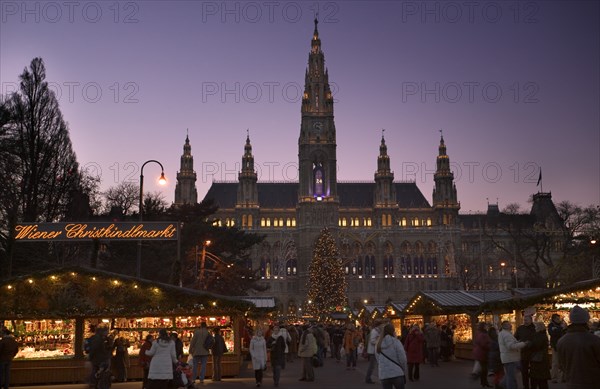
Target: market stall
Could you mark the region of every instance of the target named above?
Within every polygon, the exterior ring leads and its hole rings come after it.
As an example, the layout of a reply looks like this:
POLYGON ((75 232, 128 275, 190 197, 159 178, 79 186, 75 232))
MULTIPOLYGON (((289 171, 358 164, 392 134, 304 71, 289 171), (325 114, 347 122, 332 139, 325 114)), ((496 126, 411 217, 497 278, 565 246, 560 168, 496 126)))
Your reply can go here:
MULTIPOLYGON (((187 352, 193 330, 205 321, 209 328, 219 328, 224 337, 229 351, 223 358, 223 376, 234 376, 239 374, 241 359, 241 334, 243 326, 243 315, 253 307, 252 303, 236 298, 216 295, 116 274, 99 270, 73 267, 33 274, 4 281, 0 286, 0 323, 12 330, 22 346, 12 365, 11 384, 20 384, 83 382, 86 375, 83 340, 91 335, 90 330, 93 326, 103 325, 109 328, 111 336, 124 338, 129 344, 129 379, 141 379, 142 371, 137 362, 141 342, 147 334, 157 334, 161 328, 178 333, 184 344, 184 351, 187 352)), ((210 362, 207 375, 211 375, 212 367, 210 362)))

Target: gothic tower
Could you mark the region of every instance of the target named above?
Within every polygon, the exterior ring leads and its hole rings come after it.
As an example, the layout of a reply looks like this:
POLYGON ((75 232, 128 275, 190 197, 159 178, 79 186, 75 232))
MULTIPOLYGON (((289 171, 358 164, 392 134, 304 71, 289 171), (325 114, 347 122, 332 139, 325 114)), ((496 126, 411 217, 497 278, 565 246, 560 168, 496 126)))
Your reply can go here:
POLYGON ((387 153, 387 148, 383 134, 382 135, 380 150, 377 162, 377 170, 375 174, 375 182, 374 203, 376 223, 383 227, 392 227, 392 215, 396 215, 398 207, 396 196, 395 186, 393 185, 394 175, 390 168, 390 159, 387 153))
POLYGON ((258 201, 257 174, 254 168, 254 158, 252 152, 252 147, 248 133, 244 149, 244 153, 242 157, 242 168, 238 176, 238 182, 236 206, 236 213, 238 213, 238 220, 241 220, 242 227, 253 228, 257 218, 259 205, 258 201))
POLYGON ((316 220, 305 212, 312 213, 313 206, 317 204, 335 204, 336 207, 327 207, 323 208, 337 208, 336 145, 336 139, 333 109, 333 99, 328 80, 328 72, 324 64, 324 55, 322 51, 317 26, 319 21, 315 19, 315 28, 311 44, 311 51, 309 55, 308 66, 305 76, 305 88, 302 101, 301 112, 302 116, 299 143, 299 203, 300 211, 299 220, 301 225, 318 225, 322 226, 337 225, 337 214, 331 210, 316 220))
POLYGON ((302 100, 301 111, 301 126, 299 140, 299 179, 297 213, 299 238, 298 243, 298 255, 299 259, 298 268, 300 274, 306 272, 312 255, 312 249, 314 242, 321 230, 325 227, 337 229, 339 208, 337 188, 337 179, 336 134, 333 110, 333 98, 328 79, 328 72, 325 66, 325 62, 318 31, 318 20, 314 19, 314 29, 305 77, 305 87, 302 100))
POLYGON ((175 205, 193 204, 197 204, 197 191, 195 185, 196 179, 196 174, 193 168, 193 157, 191 153, 191 146, 187 134, 183 149, 183 153, 181 157, 180 170, 177 174, 177 181, 175 191, 175 205))
POLYGON ((257 175, 256 171, 254 169, 254 158, 252 152, 252 147, 248 134, 244 148, 244 154, 242 158, 242 168, 238 176, 239 183, 238 188, 236 206, 239 207, 258 207, 257 175))
POLYGON ((457 200, 457 191, 454 182, 454 176, 450 169, 450 162, 447 154, 443 134, 440 141, 439 152, 437 159, 437 167, 434 176, 435 187, 433 191, 433 207, 438 218, 438 224, 447 225, 452 225, 457 223, 458 210, 460 209, 460 204, 457 200))

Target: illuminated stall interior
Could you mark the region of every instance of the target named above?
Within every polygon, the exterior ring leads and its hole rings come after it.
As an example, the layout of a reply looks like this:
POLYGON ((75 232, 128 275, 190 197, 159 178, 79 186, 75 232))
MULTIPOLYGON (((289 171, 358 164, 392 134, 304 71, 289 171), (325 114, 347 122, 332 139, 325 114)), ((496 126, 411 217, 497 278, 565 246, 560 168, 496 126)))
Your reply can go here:
MULTIPOLYGON (((74 267, 37 273, 4 281, 0 286, 0 323, 13 331, 17 339, 22 345, 14 361, 15 377, 19 377, 20 362, 56 360, 83 360, 83 339, 92 335, 90 329, 99 325, 108 327, 113 337, 122 337, 130 342, 129 353, 131 357, 137 357, 142 340, 149 334, 156 335, 161 328, 177 332, 184 344, 184 352, 187 352, 193 330, 205 321, 210 329, 219 328, 225 339, 231 361, 238 371, 241 358, 240 334, 243 317, 254 305, 239 298, 216 295, 116 274, 95 269, 74 267)), ((133 368, 130 377, 135 379, 136 373, 133 368)), ((68 377, 69 380, 77 381, 76 377, 68 377)), ((137 362, 131 362, 132 367, 137 366, 137 362)), ((27 364, 27 368, 38 366, 27 364)), ((61 367, 53 363, 53 367, 61 367)))

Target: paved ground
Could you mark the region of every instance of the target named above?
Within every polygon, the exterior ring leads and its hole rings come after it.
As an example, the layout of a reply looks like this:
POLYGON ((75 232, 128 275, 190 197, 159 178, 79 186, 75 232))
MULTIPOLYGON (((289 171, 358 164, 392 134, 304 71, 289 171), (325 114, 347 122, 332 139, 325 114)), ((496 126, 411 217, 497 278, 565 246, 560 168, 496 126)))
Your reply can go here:
MULTIPOLYGON (((286 389, 333 388, 338 389, 377 388, 381 387, 376 374, 374 375, 375 385, 365 383, 365 374, 368 362, 360 357, 357 370, 347 371, 344 363, 337 363, 331 359, 327 359, 324 367, 315 369, 316 382, 299 382, 298 379, 301 375, 301 364, 298 360, 288 365, 282 373, 280 388, 286 389)), ((421 378, 419 382, 408 382, 406 388, 411 389, 475 389, 480 388, 479 381, 473 381, 468 378, 472 367, 472 361, 457 360, 448 362, 441 362, 439 367, 421 366, 421 378)), ((244 363, 240 377, 232 378, 225 378, 220 382, 214 382, 209 379, 206 380, 202 387, 231 389, 255 387, 253 370, 244 363)), ((21 386, 20 389, 84 389, 86 385, 73 385, 21 386)), ((116 383, 112 385, 112 389, 141 389, 141 382, 116 383)), ((263 382, 262 388, 274 388, 270 369, 266 372, 263 382)), ((549 383, 550 389, 565 389, 566 385, 549 383)))

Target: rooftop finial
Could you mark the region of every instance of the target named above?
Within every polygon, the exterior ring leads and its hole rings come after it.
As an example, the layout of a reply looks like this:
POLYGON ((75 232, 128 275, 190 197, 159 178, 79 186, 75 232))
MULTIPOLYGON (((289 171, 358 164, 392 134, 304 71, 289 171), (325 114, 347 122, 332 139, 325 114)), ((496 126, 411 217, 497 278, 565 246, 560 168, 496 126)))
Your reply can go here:
POLYGON ((318 37, 318 10, 315 14, 314 25, 315 25, 314 36, 317 37, 318 37))

